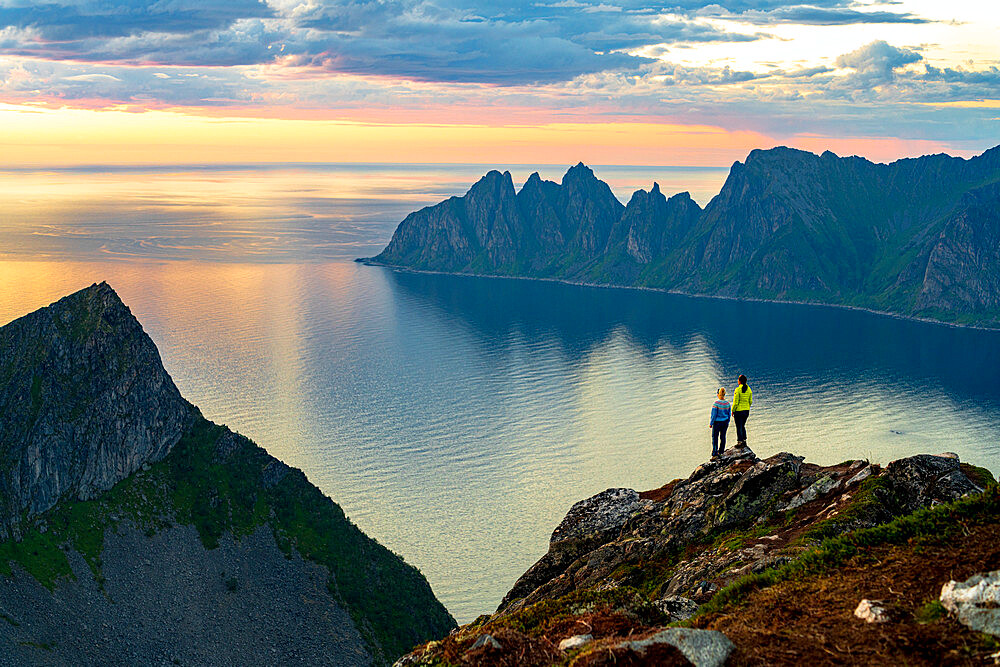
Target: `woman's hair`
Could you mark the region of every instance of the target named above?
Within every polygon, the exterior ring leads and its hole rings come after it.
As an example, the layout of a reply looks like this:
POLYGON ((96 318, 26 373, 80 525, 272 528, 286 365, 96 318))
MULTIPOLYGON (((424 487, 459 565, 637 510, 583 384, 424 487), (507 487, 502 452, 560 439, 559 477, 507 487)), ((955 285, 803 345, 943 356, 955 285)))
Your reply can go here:
POLYGON ((747 391, 747 377, 742 374, 738 376, 738 381, 741 386, 741 392, 744 393, 747 391))

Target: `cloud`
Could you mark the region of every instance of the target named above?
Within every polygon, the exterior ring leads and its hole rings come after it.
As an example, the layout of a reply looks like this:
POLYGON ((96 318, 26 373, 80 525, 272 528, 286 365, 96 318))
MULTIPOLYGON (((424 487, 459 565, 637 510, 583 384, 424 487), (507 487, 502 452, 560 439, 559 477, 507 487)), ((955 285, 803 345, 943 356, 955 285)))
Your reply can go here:
POLYGON ((26 2, 6 0, 0 3, 0 26, 28 29, 45 41, 66 41, 97 37, 117 37, 145 32, 168 33, 188 33, 202 30, 223 28, 242 18, 273 16, 273 12, 263 0, 204 0, 163 0, 151 2, 135 2, 108 0, 93 0, 54 2, 26 2))
POLYGON ((140 65, 233 66, 282 62, 329 72, 410 78, 415 80, 520 85, 566 81, 583 74, 618 69, 636 69, 648 61, 627 51, 652 44, 675 44, 756 40, 762 36, 729 31, 697 20, 666 13, 668 6, 651 6, 632 1, 564 2, 545 6, 468 0, 397 0, 391 3, 377 0, 269 0, 162 0, 145 4, 124 0, 59 0, 41 5, 17 0, 0 0, 0 53, 37 58, 140 65))
POLYGON ((820 7, 813 5, 792 5, 772 8, 767 10, 751 9, 738 13, 728 11, 716 5, 698 10, 695 15, 726 19, 760 25, 790 24, 831 26, 836 25, 867 24, 915 24, 930 23, 931 21, 908 12, 900 13, 881 11, 860 11, 847 7, 820 7))
POLYGON ((21 101, 89 106, 253 108, 276 114, 321 110, 329 117, 360 117, 357 112, 436 119, 445 114, 479 122, 487 115, 590 121, 604 118, 703 122, 779 135, 794 132, 888 135, 939 132, 962 136, 997 132, 982 110, 931 106, 965 100, 1000 98, 1000 71, 990 63, 946 67, 932 60, 933 51, 876 41, 832 59, 735 66, 724 61, 697 67, 667 61, 684 47, 769 39, 766 26, 798 23, 812 26, 925 21, 905 11, 881 11, 846 0, 818 0, 804 4, 765 0, 643 2, 639 0, 561 0, 518 3, 481 0, 255 0, 50 0, 43 5, 23 0, 0 0, 0 102, 21 101))
POLYGON ((880 40, 870 43, 852 52, 839 56, 834 63, 841 68, 850 68, 856 71, 855 79, 865 85, 876 85, 889 82, 894 79, 896 69, 922 60, 922 56, 917 52, 907 49, 893 46, 884 41, 880 40))

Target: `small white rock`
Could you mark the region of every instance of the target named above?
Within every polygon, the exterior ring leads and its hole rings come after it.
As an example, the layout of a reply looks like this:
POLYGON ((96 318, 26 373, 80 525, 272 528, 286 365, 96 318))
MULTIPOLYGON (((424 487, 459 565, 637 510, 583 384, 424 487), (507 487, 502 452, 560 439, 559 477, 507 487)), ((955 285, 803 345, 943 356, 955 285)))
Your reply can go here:
POLYGON ((889 621, 888 612, 883 605, 882 601, 876 600, 862 599, 859 604, 854 613, 857 618, 864 620, 869 623, 883 623, 889 621))
POLYGON ((560 651, 569 651, 586 645, 593 641, 593 636, 590 634, 579 634, 564 639, 559 643, 558 647, 560 651))

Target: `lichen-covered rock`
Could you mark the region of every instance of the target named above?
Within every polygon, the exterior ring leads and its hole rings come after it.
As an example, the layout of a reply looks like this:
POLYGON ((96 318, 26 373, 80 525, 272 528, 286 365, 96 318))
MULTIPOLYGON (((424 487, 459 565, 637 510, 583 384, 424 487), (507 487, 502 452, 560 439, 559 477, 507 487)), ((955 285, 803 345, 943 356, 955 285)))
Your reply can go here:
POLYGON ((840 483, 837 479, 828 475, 823 475, 812 484, 795 496, 785 509, 793 509, 812 501, 819 497, 824 496, 839 487, 840 483))
POLYGON ((941 603, 946 609, 957 617, 960 622, 974 630, 1000 637, 1000 570, 976 575, 962 582, 950 581, 943 586, 940 598, 941 603))
POLYGON ((600 493, 573 505, 565 517, 551 534, 550 545, 569 540, 585 538, 598 538, 605 536, 617 537, 617 533, 634 514, 649 507, 652 503, 641 499, 635 490, 624 488, 613 488, 600 493))
POLYGON ((682 621, 692 617, 697 611, 699 606, 697 602, 686 597, 674 595, 669 595, 654 602, 655 606, 667 616, 670 622, 682 621))
POLYGON ((688 628, 666 628, 649 637, 620 643, 617 647, 642 655, 658 644, 668 644, 677 648, 696 667, 723 667, 735 645, 722 633, 712 630, 703 630, 688 628))
POLYGON ((63 495, 90 499, 141 468, 143 464, 164 458, 191 420, 193 409, 182 397, 161 364, 157 348, 111 287, 101 282, 0 327, 0 539, 16 528, 23 516, 30 517, 51 508, 63 495))
POLYGON ((982 491, 962 471, 958 457, 946 457, 923 454, 902 459, 888 463, 884 475, 893 500, 897 504, 897 513, 908 513, 920 508, 950 501, 965 495, 982 491))

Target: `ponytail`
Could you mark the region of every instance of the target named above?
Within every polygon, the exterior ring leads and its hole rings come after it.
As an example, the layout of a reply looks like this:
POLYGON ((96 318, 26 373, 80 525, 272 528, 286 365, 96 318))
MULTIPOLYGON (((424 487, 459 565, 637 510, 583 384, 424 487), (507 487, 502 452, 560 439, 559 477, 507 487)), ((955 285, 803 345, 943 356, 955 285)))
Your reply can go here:
POLYGON ((741 386, 740 392, 745 394, 748 388, 746 376, 741 374, 738 378, 738 381, 741 386))

